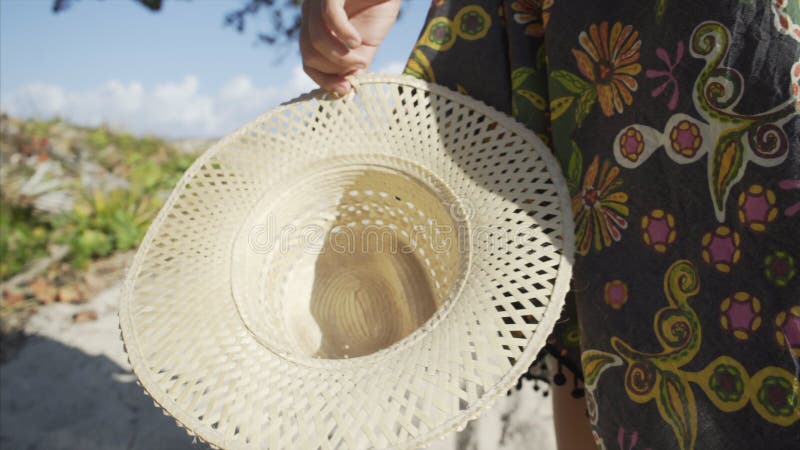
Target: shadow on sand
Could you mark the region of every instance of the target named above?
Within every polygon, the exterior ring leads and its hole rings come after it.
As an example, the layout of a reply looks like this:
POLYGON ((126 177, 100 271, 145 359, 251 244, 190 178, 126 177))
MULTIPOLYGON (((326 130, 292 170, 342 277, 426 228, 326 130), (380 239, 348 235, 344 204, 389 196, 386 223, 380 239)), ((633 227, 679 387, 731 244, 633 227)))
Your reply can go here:
POLYGON ((73 449, 91 450, 134 449, 207 450, 206 444, 192 444, 193 439, 157 408, 136 383, 130 370, 103 356, 91 356, 79 350, 40 336, 30 336, 17 354, 0 368, 0 449, 48 450, 73 449))

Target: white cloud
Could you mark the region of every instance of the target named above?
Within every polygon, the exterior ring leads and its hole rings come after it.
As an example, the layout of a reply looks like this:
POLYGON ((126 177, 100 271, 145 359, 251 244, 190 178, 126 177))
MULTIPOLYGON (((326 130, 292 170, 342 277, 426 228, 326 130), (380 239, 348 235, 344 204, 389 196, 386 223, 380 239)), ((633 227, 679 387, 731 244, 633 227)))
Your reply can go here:
POLYGON ((405 67, 405 61, 394 61, 386 64, 376 71, 380 73, 393 74, 401 74, 405 67))
MULTIPOLYGON (((257 86, 248 76, 240 75, 227 81, 216 93, 210 95, 200 91, 201 81, 195 76, 186 76, 182 80, 165 82, 149 88, 136 81, 127 82, 111 80, 99 87, 90 90, 74 91, 53 84, 31 83, 11 92, 0 100, 0 109, 13 116, 46 119, 57 117, 79 125, 92 126, 106 125, 138 134, 152 134, 172 138, 195 137, 221 137, 279 104, 317 87, 298 65, 292 71, 291 76, 280 86, 257 86)), ((390 62, 377 69, 378 73, 402 73, 404 62, 390 62)))
POLYGON ((228 133, 278 104, 316 87, 313 81, 306 76, 300 67, 296 67, 283 86, 257 87, 251 79, 243 75, 232 78, 215 94, 210 95, 200 92, 200 80, 195 76, 187 76, 178 82, 164 82, 148 89, 137 81, 127 82, 112 80, 97 88, 75 92, 53 84, 31 83, 13 91, 1 99, 0 108, 12 116, 46 119, 58 117, 79 125, 96 126, 103 124, 127 130, 135 134, 152 134, 168 137, 218 137, 228 133))

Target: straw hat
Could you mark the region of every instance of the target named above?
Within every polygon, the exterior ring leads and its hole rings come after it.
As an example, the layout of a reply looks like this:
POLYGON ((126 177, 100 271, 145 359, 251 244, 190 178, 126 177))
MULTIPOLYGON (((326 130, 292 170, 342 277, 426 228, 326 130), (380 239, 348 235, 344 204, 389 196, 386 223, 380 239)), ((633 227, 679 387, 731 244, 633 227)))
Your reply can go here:
POLYGON ((318 90, 265 114, 214 145, 188 170, 149 230, 129 271, 120 308, 121 329, 132 366, 145 390, 190 433, 215 446, 225 448, 314 449, 417 448, 465 424, 515 383, 543 346, 561 310, 571 272, 572 224, 565 182, 550 151, 532 132, 492 108, 439 86, 405 76, 365 75, 354 79, 355 93, 341 99, 328 99, 318 90))

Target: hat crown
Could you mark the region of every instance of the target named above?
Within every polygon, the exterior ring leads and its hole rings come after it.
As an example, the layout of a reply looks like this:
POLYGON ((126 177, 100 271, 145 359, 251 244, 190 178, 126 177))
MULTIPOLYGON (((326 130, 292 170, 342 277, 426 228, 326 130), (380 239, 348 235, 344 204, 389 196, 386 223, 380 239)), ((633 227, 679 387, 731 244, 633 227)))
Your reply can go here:
POLYGON ((242 319, 251 333, 265 346, 281 356, 303 364, 319 365, 315 359, 350 359, 366 356, 389 348, 422 327, 446 303, 456 298, 467 275, 470 252, 468 220, 459 201, 443 182, 417 164, 395 157, 379 154, 361 154, 324 160, 287 177, 291 182, 274 184, 274 188, 267 190, 242 225, 234 245, 232 278, 234 296, 242 319), (266 245, 253 245, 254 240, 266 245))

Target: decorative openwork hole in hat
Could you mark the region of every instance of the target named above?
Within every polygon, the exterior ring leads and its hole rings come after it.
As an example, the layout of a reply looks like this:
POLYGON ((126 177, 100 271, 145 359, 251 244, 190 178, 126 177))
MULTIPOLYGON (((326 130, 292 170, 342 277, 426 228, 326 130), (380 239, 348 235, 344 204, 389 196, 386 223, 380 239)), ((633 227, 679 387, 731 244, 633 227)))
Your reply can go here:
POLYGON ((559 315, 570 276, 573 244, 569 198, 557 163, 536 135, 506 116, 463 95, 409 77, 372 75, 357 77, 355 95, 329 101, 318 90, 267 113, 207 150, 184 176, 145 238, 128 276, 120 312, 121 329, 134 371, 155 401, 192 433, 215 446, 226 448, 313 449, 417 448, 464 424, 516 382, 540 350, 559 315))

